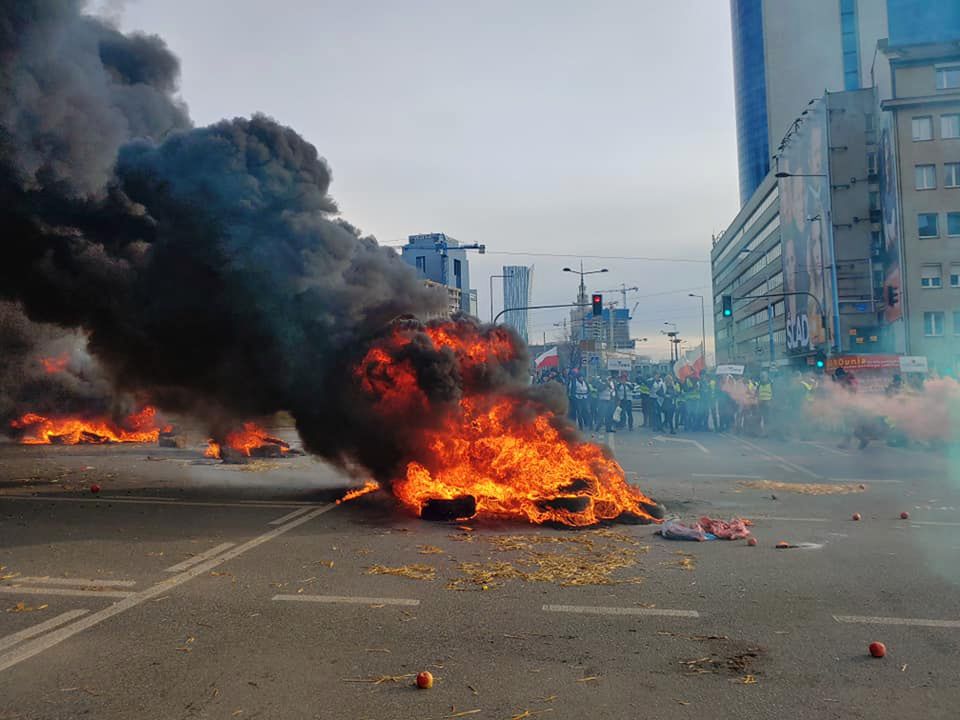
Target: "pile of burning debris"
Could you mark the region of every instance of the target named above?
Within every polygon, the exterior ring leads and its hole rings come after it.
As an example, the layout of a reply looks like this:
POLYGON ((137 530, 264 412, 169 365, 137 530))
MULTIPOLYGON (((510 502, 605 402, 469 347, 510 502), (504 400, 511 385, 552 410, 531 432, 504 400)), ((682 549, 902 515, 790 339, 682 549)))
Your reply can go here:
POLYGON ((241 428, 227 433, 221 442, 210 438, 204 455, 209 458, 216 458, 227 464, 243 464, 257 458, 279 458, 303 455, 302 451, 292 448, 288 442, 268 434, 264 428, 253 422, 245 422, 241 428))
POLYGON ((169 425, 162 428, 157 425, 157 410, 151 406, 147 406, 138 412, 131 414, 119 421, 106 417, 88 417, 78 416, 50 417, 34 413, 27 413, 10 422, 10 432, 21 444, 40 445, 63 445, 129 443, 157 443, 162 433, 169 433, 173 430, 169 425))

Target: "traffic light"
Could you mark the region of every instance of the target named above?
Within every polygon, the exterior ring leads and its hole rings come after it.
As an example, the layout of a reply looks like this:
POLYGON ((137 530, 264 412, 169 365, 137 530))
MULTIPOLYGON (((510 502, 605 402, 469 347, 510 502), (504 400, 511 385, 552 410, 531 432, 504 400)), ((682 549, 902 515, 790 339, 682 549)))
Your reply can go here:
POLYGON ((722 295, 722 313, 723 317, 732 317, 733 313, 733 300, 732 295, 722 295))
POLYGON ((892 306, 896 305, 899 299, 899 294, 898 289, 891 285, 886 286, 886 300, 888 306, 892 306))
POLYGON ((826 354, 822 351, 817 351, 815 358, 815 365, 818 370, 823 370, 825 366, 826 358, 826 354))
POLYGON ((601 294, 592 294, 592 313, 594 317, 601 316, 603 308, 603 300, 601 294))

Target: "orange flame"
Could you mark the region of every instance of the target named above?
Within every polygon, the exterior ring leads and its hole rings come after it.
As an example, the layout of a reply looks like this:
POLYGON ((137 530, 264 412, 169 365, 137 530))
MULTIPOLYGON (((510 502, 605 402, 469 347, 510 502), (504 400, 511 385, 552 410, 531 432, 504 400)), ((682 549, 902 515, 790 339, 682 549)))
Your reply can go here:
POLYGON ((40 358, 39 361, 46 373, 51 374, 62 372, 68 367, 70 359, 68 355, 65 353, 55 357, 48 357, 40 358))
MULTIPOLYGON (((493 394, 484 392, 482 380, 472 389, 468 379, 458 400, 443 407, 428 408, 444 415, 438 426, 423 431, 420 446, 411 451, 416 460, 408 463, 404 477, 394 479, 392 490, 401 503, 419 514, 427 501, 473 495, 479 516, 521 519, 536 523, 553 522, 577 527, 630 516, 654 521, 646 507, 656 504, 627 483, 622 467, 600 446, 579 440, 567 421, 520 394, 493 394)), ((355 370, 355 377, 387 421, 399 421, 430 406, 429 399, 419 384, 415 368, 402 355, 411 338, 400 329, 367 353, 355 370)), ((509 335, 498 331, 466 332, 450 323, 425 328, 434 349, 449 348, 455 355, 462 378, 482 377, 488 364, 509 362, 518 354, 509 335)))
POLYGON ((353 489, 349 491, 340 499, 336 500, 336 504, 341 504, 352 500, 380 489, 380 484, 375 481, 369 480, 368 479, 362 487, 353 489))
MULTIPOLYGON (((127 417, 120 425, 107 418, 90 418, 74 417, 50 418, 34 413, 28 413, 11 422, 12 429, 24 431, 18 442, 25 444, 68 444, 148 443, 157 441, 161 430, 156 424, 156 408, 146 405, 142 410, 127 417)), ((168 432, 169 427, 163 429, 168 432)))
MULTIPOLYGON (((290 449, 290 444, 278 438, 269 435, 265 429, 253 422, 245 422, 241 429, 229 432, 224 439, 224 444, 228 447, 239 452, 245 456, 251 456, 251 452, 264 446, 271 445, 277 446, 282 454, 286 454, 290 449)), ((221 458, 222 445, 211 438, 204 452, 205 457, 221 458)))

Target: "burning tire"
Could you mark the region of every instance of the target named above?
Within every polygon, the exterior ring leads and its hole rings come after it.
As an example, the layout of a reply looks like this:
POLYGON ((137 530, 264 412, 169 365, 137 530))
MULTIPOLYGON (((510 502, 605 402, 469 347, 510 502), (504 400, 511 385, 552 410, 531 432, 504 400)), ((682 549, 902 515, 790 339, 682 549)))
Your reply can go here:
POLYGON ((463 520, 473 517, 477 513, 476 500, 473 495, 461 495, 451 499, 436 498, 427 500, 421 508, 420 515, 421 519, 432 521, 442 521, 463 520))

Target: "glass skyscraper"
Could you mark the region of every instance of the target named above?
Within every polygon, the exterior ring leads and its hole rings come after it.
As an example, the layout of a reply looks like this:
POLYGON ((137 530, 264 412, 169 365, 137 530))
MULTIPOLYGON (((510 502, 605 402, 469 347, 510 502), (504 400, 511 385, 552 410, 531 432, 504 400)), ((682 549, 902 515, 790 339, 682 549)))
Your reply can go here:
POLYGON ((763 23, 763 0, 731 0, 732 38, 733 51, 740 193, 741 205, 747 201, 769 170, 769 153, 763 23))
MULTIPOLYGON (((503 266, 503 292, 504 308, 525 308, 531 304, 530 301, 532 284, 533 266, 503 266)), ((529 312, 525 309, 520 310, 510 310, 505 313, 503 322, 513 327, 524 340, 528 341, 528 330, 527 321, 529 312)))

